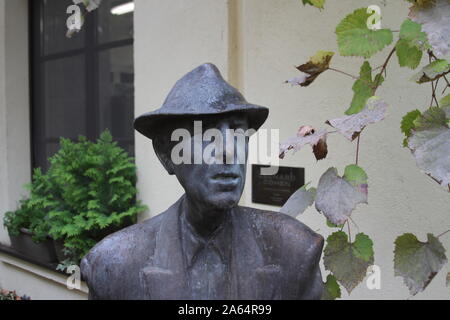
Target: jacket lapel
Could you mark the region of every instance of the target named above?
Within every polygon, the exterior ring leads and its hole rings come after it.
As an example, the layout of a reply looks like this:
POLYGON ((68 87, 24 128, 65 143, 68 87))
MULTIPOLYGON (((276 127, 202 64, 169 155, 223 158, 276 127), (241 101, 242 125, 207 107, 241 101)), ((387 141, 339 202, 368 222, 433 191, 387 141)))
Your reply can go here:
POLYGON ((248 215, 244 212, 241 212, 241 208, 237 207, 233 212, 233 248, 232 270, 233 276, 232 287, 233 299, 243 299, 266 300, 280 299, 280 280, 281 271, 279 265, 268 263, 264 258, 262 240, 258 238, 248 219, 248 215))
POLYGON ((186 299, 186 278, 184 264, 184 260, 182 254, 179 220, 180 209, 184 196, 183 196, 163 214, 166 216, 162 219, 159 231, 157 233, 154 255, 149 260, 148 264, 141 270, 139 275, 141 282, 144 287, 145 299, 159 300, 166 299, 186 299))

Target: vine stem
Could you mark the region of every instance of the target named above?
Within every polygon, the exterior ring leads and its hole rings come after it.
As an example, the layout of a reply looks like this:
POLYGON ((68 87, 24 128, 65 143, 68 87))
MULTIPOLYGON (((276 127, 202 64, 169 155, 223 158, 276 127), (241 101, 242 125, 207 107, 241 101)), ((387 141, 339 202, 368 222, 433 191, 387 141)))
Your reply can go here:
POLYGON ((356 155, 355 164, 358 165, 359 157, 360 142, 360 138, 361 134, 359 134, 357 140, 357 144, 356 155))
POLYGON ((437 238, 439 238, 444 235, 448 233, 449 231, 450 233, 450 229, 438 235, 437 238))
POLYGON ((334 71, 345 75, 350 77, 356 80, 360 79, 359 78, 353 75, 341 70, 329 67, 328 70, 334 71))
MULTIPOLYGON (((396 47, 394 47, 389 54, 381 67, 381 71, 376 75, 380 77, 376 77, 376 83, 373 89, 373 95, 374 95, 381 84, 380 79, 381 79, 381 75, 386 72, 387 67, 393 55, 396 50, 396 47)), ((357 140, 356 155, 355 164, 358 165, 359 158, 360 140, 361 134, 359 134, 357 140)))
MULTIPOLYGON (((395 52, 396 51, 396 47, 394 47, 389 54, 386 59, 381 68, 381 70, 378 75, 380 75, 381 76, 386 70, 390 60, 395 52)), ((378 77, 377 80, 376 84, 373 90, 373 94, 374 96, 376 92, 381 83, 380 82, 380 77, 378 77)))
POLYGON ((350 244, 352 241, 351 237, 350 224, 347 219, 346 223, 347 222, 348 231, 349 239, 350 244))

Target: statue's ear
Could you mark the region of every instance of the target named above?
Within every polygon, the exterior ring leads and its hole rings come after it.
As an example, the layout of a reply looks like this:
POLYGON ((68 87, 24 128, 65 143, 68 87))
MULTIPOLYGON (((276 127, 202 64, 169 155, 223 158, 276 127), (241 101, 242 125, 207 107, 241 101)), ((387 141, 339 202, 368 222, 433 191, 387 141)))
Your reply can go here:
POLYGON ((170 153, 166 150, 169 148, 164 148, 164 146, 162 145, 160 137, 155 137, 153 140, 153 146, 156 154, 158 158, 162 164, 169 174, 169 175, 173 175, 174 173, 174 166, 169 154, 170 153))

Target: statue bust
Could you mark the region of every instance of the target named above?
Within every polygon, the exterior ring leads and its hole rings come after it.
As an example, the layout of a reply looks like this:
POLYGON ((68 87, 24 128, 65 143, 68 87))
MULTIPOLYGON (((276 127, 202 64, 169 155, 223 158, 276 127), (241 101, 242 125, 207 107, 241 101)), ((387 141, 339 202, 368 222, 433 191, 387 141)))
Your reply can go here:
POLYGON ((152 140, 155 151, 162 164, 169 174, 175 175, 186 192, 181 198, 161 214, 108 236, 96 245, 83 259, 81 265, 82 276, 89 285, 89 299, 321 299, 323 287, 319 265, 324 239, 297 220, 281 213, 238 206, 245 182, 248 145, 248 135, 235 144, 238 134, 218 145, 225 150, 216 150, 212 153, 214 160, 229 158, 221 163, 212 161, 190 162, 198 152, 204 153, 207 143, 195 139, 195 123, 202 122, 202 133, 211 128, 226 136, 227 130, 256 131, 268 117, 268 108, 248 103, 237 90, 224 81, 217 68, 211 64, 204 64, 191 71, 177 82, 160 109, 142 115, 133 122, 135 129, 152 140), (185 161, 174 160, 174 142, 171 135, 174 129, 180 129, 194 136, 184 146, 195 148, 191 155, 184 149, 182 157, 185 161), (245 155, 242 161, 238 161, 239 151, 245 155))

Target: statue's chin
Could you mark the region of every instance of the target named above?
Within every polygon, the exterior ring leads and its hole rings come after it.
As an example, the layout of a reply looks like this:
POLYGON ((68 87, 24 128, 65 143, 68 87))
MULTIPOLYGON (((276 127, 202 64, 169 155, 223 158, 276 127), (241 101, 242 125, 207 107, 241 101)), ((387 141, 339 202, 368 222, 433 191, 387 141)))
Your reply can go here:
POLYGON ((219 210, 226 210, 230 209, 234 207, 238 204, 240 198, 234 195, 226 194, 221 194, 215 196, 204 199, 205 203, 208 207, 213 208, 219 210))

